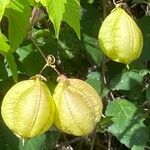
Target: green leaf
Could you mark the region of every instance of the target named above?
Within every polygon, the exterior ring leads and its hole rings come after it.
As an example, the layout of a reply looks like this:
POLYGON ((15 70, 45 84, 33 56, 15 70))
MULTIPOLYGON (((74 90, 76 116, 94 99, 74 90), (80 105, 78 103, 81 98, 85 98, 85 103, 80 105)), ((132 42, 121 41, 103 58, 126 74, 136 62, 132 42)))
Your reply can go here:
POLYGON ((1 20, 5 10, 6 6, 9 4, 10 0, 0 0, 0 22, 1 20))
POLYGON ((81 8, 79 2, 76 0, 67 0, 67 3, 65 5, 65 12, 63 16, 63 20, 67 22, 75 31, 77 33, 79 40, 80 38, 80 24, 81 14, 81 10, 80 10, 81 8))
POLYGON ((1 57, 0 55, 0 71, 1 69, 0 74, 0 80, 1 80, 8 77, 7 70, 6 70, 4 61, 1 57))
POLYGON ((108 117, 104 116, 106 117, 102 117, 100 121, 99 123, 98 121, 97 127, 97 131, 101 132, 105 132, 106 131, 102 131, 109 127, 112 123, 112 122, 111 118, 113 117, 108 117))
POLYGON ((88 82, 100 95, 101 93, 101 76, 99 72, 90 72, 87 76, 87 78, 86 82, 88 82))
POLYGON ((28 74, 30 76, 32 76, 40 72, 41 68, 43 68, 45 62, 43 58, 41 57, 40 53, 35 51, 36 52, 31 52, 28 56, 27 54, 27 58, 26 56, 24 60, 23 58, 23 64, 22 64, 24 69, 27 75, 28 74))
POLYGON ((18 150, 18 146, 19 142, 18 138, 14 135, 12 131, 7 127, 3 121, 2 117, 0 115, 0 150, 18 150))
POLYGON ((82 32, 89 35, 94 37, 97 38, 98 38, 98 34, 102 21, 102 13, 100 8, 99 10, 99 5, 91 4, 85 2, 87 1, 85 1, 81 3, 82 9, 81 27, 81 32, 82 32))
POLYGON ((6 43, 8 41, 6 37, 0 32, 0 52, 5 53, 6 53, 10 50, 10 46, 6 43))
POLYGON ((125 69, 125 71, 119 74, 114 78, 111 80, 110 84, 112 89, 119 90, 131 90, 132 88, 136 88, 142 81, 143 80, 142 76, 138 73, 133 71, 126 71, 125 69))
POLYGON ((13 54, 10 52, 6 53, 4 55, 8 63, 12 73, 14 81, 17 82, 18 80, 17 66, 15 62, 15 60, 13 54))
POLYGON ((127 146, 128 148, 144 150, 144 148, 147 142, 149 137, 149 133, 147 127, 143 124, 144 119, 141 115, 141 113, 137 108, 137 107, 130 102, 126 100, 121 99, 109 103, 108 107, 107 105, 106 116, 110 117, 114 117, 112 119, 113 123, 108 129, 113 135, 117 137, 119 141, 127 146))
MULTIPOLYGON (((38 0, 37 1, 36 0, 28 0, 28 2, 30 6, 36 6, 36 3, 38 0)), ((40 1, 40 0, 39 0, 40 1)))
POLYGON ((102 55, 103 55, 99 48, 98 41, 98 34, 101 23, 100 17, 101 18, 102 16, 100 10, 96 5, 87 3, 88 2, 82 1, 81 6, 82 6, 82 10, 81 27, 81 40, 83 44, 82 49, 83 53, 88 57, 89 57, 89 61, 91 61, 93 65, 93 61, 96 65, 101 65, 102 59, 102 55))
POLYGON ((110 91, 111 90, 106 87, 103 87, 102 92, 102 97, 103 99, 106 95, 107 97, 107 95, 110 91))
POLYGON ((18 146, 19 142, 18 138, 14 135, 12 131, 9 129, 8 128, 4 123, 2 119, 0 119, 0 137, 1 135, 0 139, 1 137, 0 144, 0 149, 3 150, 18 150, 18 146))
POLYGON ((43 134, 42 135, 34 137, 27 141, 26 140, 23 146, 23 144, 21 140, 20 139, 19 150, 41 150, 43 147, 44 141, 45 143, 46 136, 47 135, 43 134))
MULTIPOLYGON (((19 65, 18 67, 19 71, 23 72, 21 73, 26 73, 26 75, 32 76, 40 72, 40 71, 43 67, 45 65, 45 61, 41 55, 37 50, 35 46, 30 42, 32 41, 27 40, 25 41, 24 41, 22 45, 18 48, 16 52, 17 52, 19 59, 19 60, 21 63, 20 67, 19 65)), ((38 30, 33 33, 33 37, 36 39, 37 43, 37 44, 41 49, 45 55, 46 56, 50 54, 54 55, 54 57, 56 52, 57 46, 56 37, 53 35, 52 35, 50 31, 46 30, 38 30)), ((48 70, 50 70, 49 68, 48 70)))
POLYGON ((22 42, 26 35, 29 27, 29 18, 31 14, 31 10, 27 2, 27 1, 18 0, 14 0, 12 1, 11 1, 6 10, 6 14, 8 18, 9 22, 9 38, 11 51, 16 51, 16 50, 22 42))
POLYGON ((65 11, 65 3, 68 1, 64 0, 40 0, 40 1, 43 5, 44 6, 45 6, 48 12, 49 16, 49 17, 51 20, 54 26, 56 37, 58 38, 60 28, 61 22, 63 18, 63 14, 65 11))
POLYGON ((81 44, 80 41, 77 36, 73 29, 68 25, 69 24, 64 23, 62 28, 61 28, 58 42, 60 51, 60 55, 64 58, 62 59, 72 59, 78 56, 77 55, 79 52, 80 54, 80 52, 81 47, 80 49, 81 44))
POLYGON ((17 82, 18 79, 17 68, 14 58, 13 54, 10 52, 10 47, 6 42, 8 41, 6 37, 0 32, 0 51, 5 57, 8 63, 12 73, 14 81, 17 82))
POLYGON ((49 131, 51 132, 47 132, 46 137, 45 145, 44 145, 46 149, 47 150, 52 150, 56 148, 57 147, 55 147, 57 143, 59 138, 60 138, 61 135, 60 132, 56 131, 49 131))
POLYGON ((82 38, 81 38, 83 43, 83 47, 82 50, 87 57, 91 57, 88 59, 93 62, 92 63, 94 62, 96 65, 100 65, 102 61, 103 57, 102 59, 102 55, 103 55, 99 48, 98 44, 98 40, 94 37, 91 36, 87 34, 82 34, 82 38))
POLYGON ((150 60, 149 50, 150 36, 150 27, 149 29, 150 21, 150 16, 144 16, 146 17, 142 17, 138 22, 139 26, 142 31, 144 40, 142 41, 144 41, 143 48, 142 56, 141 57, 145 60, 150 60))

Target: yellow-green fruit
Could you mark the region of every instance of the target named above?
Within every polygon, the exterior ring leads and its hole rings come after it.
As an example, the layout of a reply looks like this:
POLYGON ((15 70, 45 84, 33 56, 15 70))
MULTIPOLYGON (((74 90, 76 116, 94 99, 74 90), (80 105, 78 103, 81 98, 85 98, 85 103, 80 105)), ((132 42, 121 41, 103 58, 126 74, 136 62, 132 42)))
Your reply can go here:
POLYGON ((6 94, 3 100, 1 110, 2 116, 4 121, 9 128, 18 136, 22 138, 30 138, 32 137, 43 133, 49 129, 53 122, 55 107, 51 94, 47 86, 38 78, 35 79, 37 80, 28 80, 22 81, 13 86, 6 94))
POLYGON ((54 121, 57 128, 69 134, 72 134, 76 136, 85 136, 92 132, 96 124, 100 119, 102 114, 102 109, 103 107, 101 98, 99 96, 95 90, 87 83, 81 80, 77 79, 70 78, 66 78, 66 79, 60 81, 57 85, 54 91, 54 95, 53 96, 56 107, 56 112, 55 121, 54 121))
POLYGON ((143 45, 143 39, 142 34, 140 30, 135 22, 122 8, 116 7, 116 8, 112 10, 111 14, 107 16, 102 25, 100 29, 98 39, 99 37, 99 42, 101 50, 105 53, 105 55, 109 57, 111 59, 117 62, 122 62, 120 63, 128 64, 139 57, 141 53, 143 45))

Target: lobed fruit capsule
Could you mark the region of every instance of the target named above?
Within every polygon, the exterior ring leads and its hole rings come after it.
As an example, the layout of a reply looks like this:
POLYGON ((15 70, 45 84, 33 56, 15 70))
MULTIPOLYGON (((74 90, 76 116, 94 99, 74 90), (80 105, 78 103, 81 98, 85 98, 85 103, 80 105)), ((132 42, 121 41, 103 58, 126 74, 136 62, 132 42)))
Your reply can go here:
POLYGON ((69 134, 72 134, 76 136, 83 136, 88 134, 91 133, 94 128, 96 124, 100 119, 102 114, 102 107, 103 107, 101 98, 99 96, 95 90, 87 83, 81 80, 77 79, 69 78, 65 78, 61 76, 59 78, 59 82, 55 88, 53 96, 56 108, 56 114, 54 122, 57 128, 69 134))
POLYGON ((113 9, 110 15, 108 15, 102 24, 101 29, 100 27, 99 35, 98 35, 100 47, 101 49, 105 54, 107 56, 111 59, 117 62, 120 62, 125 64, 129 64, 140 56, 142 50, 143 44, 143 39, 142 34, 140 30, 135 22, 122 8, 118 7, 114 8, 116 9, 113 9))
POLYGON ((53 119, 55 108, 51 94, 48 88, 45 83, 43 83, 37 76, 36 80, 28 80, 22 81, 13 86, 6 94, 3 100, 1 109, 2 117, 7 126, 18 136, 22 138, 30 138, 32 137, 43 133, 49 129, 53 122, 53 119))

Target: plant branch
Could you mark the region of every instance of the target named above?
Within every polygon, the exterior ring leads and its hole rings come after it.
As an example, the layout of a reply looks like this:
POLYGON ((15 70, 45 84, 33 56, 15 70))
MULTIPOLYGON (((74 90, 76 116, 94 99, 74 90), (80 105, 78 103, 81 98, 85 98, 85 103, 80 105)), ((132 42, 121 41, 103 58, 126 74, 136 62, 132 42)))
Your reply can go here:
POLYGON ((103 13, 103 20, 106 18, 107 14, 107 0, 102 0, 103 13))
POLYGON ((47 58, 46 57, 42 51, 37 44, 35 40, 32 36, 31 29, 29 32, 29 37, 32 42, 36 48, 40 53, 46 62, 47 62, 47 58))
POLYGON ((36 48, 42 56, 46 62, 46 63, 39 73, 40 74, 42 74, 43 70, 47 67, 50 66, 59 76, 60 74, 58 70, 57 71, 55 64, 54 66, 55 62, 55 57, 52 55, 51 54, 46 57, 38 45, 35 40, 32 36, 31 30, 30 28, 29 34, 29 38, 32 42, 36 48))
POLYGON ((95 149, 94 148, 95 141, 96 137, 96 128, 93 132, 91 144, 90 149, 91 150, 95 149))

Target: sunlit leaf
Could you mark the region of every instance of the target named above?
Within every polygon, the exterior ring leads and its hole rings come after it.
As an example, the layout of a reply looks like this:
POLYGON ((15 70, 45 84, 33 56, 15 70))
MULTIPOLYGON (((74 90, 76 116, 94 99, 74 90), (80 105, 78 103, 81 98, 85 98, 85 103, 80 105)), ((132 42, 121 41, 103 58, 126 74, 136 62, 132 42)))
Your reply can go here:
POLYGON ((81 12, 81 8, 79 2, 76 0, 67 0, 67 3, 65 5, 65 13, 63 15, 63 20, 67 22, 75 31, 77 34, 80 40, 80 26, 81 12))
POLYGON ((10 0, 0 0, 0 20, 1 20, 5 10, 6 6, 9 4, 10 0))
POLYGON ((5 53, 4 55, 8 63, 11 70, 14 81, 17 82, 18 78, 17 70, 17 66, 13 55, 11 52, 7 52, 9 53, 5 53))
POLYGON ((56 36, 58 37, 61 23, 63 18, 63 14, 65 11, 65 3, 68 1, 64 0, 40 0, 40 1, 46 8, 48 12, 49 16, 49 17, 53 23, 55 31, 56 36))
POLYGON ((16 51, 16 50, 19 46, 27 34, 27 33, 29 26, 29 18, 31 14, 31 11, 29 6, 26 1, 18 0, 13 0, 15 1, 11 1, 7 9, 6 10, 6 15, 8 16, 9 24, 9 38, 11 51, 16 51))

